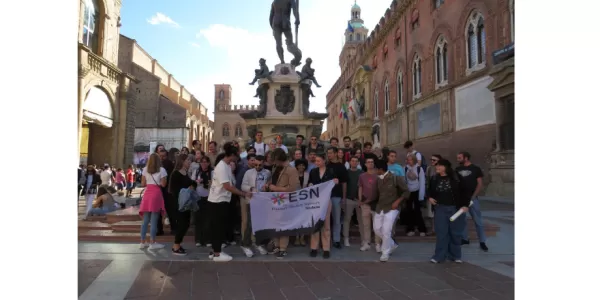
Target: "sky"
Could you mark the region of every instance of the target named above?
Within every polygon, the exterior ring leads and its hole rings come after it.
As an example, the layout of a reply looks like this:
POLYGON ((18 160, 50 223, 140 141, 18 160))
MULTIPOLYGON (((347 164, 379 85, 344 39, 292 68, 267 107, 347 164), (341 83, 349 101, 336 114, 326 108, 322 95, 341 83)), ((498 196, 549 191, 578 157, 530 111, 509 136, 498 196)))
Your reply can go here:
MULTIPOLYGON (((258 99, 253 97, 256 87, 247 84, 252 80, 260 58, 265 58, 271 71, 278 62, 274 41, 268 19, 272 0, 221 0, 217 1, 193 0, 124 0, 121 9, 121 34, 134 39, 204 105, 208 108, 210 119, 214 120, 214 84, 231 84, 233 105, 258 104, 258 99)), ((316 97, 311 99, 310 111, 325 112, 326 94, 340 75, 339 56, 344 40, 344 34, 354 0, 301 0, 299 4, 300 22, 298 44, 303 53, 303 62, 307 56, 312 58, 316 77, 322 87, 312 89, 316 97)), ((388 0, 358 0, 362 10, 361 15, 368 29, 373 29, 392 1, 388 0)), ((294 57, 285 50, 285 59, 288 63, 294 57)))

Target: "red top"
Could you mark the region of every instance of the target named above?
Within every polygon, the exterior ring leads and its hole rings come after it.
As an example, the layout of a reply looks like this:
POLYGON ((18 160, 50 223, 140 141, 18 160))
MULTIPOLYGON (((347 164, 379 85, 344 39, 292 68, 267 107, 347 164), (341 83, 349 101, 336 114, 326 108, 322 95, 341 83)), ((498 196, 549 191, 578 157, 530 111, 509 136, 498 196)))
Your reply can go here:
POLYGON ((127 182, 132 183, 134 182, 135 174, 133 170, 129 169, 127 172, 127 182))

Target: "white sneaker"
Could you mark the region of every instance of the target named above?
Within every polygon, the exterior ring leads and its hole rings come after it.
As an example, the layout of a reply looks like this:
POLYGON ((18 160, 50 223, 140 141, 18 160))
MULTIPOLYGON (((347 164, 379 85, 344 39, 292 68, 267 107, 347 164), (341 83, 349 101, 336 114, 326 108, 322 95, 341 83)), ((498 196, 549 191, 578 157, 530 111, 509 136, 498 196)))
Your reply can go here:
POLYGON ((360 251, 366 251, 370 250, 371 246, 369 245, 371 244, 365 243, 361 246, 360 251))
POLYGON ((409 233, 408 231, 407 236, 411 237, 415 235, 415 232, 413 231, 410 232, 409 233))
POLYGON ((229 255, 223 252, 221 252, 219 256, 214 256, 212 260, 216 262, 227 262, 232 260, 233 258, 229 255))
POLYGON ((201 247, 201 244, 199 243, 194 244, 197 246, 195 247, 201 247))
POLYGON ((228 245, 224 243, 221 245, 222 250, 223 249, 226 248, 228 245))
POLYGON ((253 252, 250 248, 241 246, 242 251, 243 251, 246 256, 247 257, 249 258, 253 257, 254 253, 253 252))
POLYGON ((140 249, 144 249, 149 246, 147 243, 140 243, 139 247, 140 249))
POLYGON ((376 244, 375 250, 376 248, 376 253, 380 253, 382 252, 381 247, 381 245, 380 244, 376 244))
POLYGON ((256 248, 261 255, 267 255, 268 253, 268 251, 263 247, 265 246, 260 245, 258 246, 256 246, 256 248))
POLYGON ((209 243, 206 245, 207 248, 211 248, 212 246, 213 245, 209 243))
POLYGON ((164 248, 164 245, 157 243, 152 243, 151 245, 150 243, 149 250, 156 250, 164 248))
POLYGON ((350 247, 350 245, 349 238, 344 238, 344 246, 346 247, 350 247))
POLYGON ((394 243, 391 247, 390 252, 390 254, 394 252, 394 249, 395 251, 398 247, 398 244, 394 243))
POLYGON ((458 264, 462 264, 463 262, 463 261, 459 259, 460 260, 454 260, 454 262, 458 264))
POLYGON ((389 255, 387 254, 382 254, 380 258, 380 261, 383 262, 387 262, 389 259, 389 255))
POLYGON ((430 258, 430 262, 436 264, 438 263, 438 261, 432 258, 431 260, 430 258))
POLYGON ((426 233, 422 232, 420 233, 420 237, 425 237, 426 235, 426 233))
POLYGON ((229 243, 229 245, 234 246, 237 244, 235 243, 237 242, 233 241, 229 243))
POLYGON ((209 254, 208 258, 211 260, 214 258, 214 253, 211 251, 209 254))

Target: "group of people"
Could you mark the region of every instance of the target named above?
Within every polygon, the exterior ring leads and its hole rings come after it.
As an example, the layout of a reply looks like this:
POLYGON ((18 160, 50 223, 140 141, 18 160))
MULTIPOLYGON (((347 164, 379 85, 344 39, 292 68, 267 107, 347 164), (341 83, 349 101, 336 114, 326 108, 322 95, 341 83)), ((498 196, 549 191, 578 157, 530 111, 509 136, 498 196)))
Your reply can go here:
POLYGON ((436 263, 448 260, 462 262, 461 245, 469 243, 466 213, 470 213, 474 222, 481 250, 488 251, 477 197, 482 190, 483 171, 471 162, 469 152, 457 153, 458 168, 453 169, 449 160, 433 154, 427 163, 423 155, 415 150, 412 141, 405 142, 406 166, 397 163, 398 152, 384 148, 378 155, 373 151, 372 144, 352 145, 349 137, 344 137, 342 148, 337 138, 331 138, 328 148, 319 143, 314 135, 306 145, 304 136, 298 135, 294 152, 290 153, 278 136, 273 143, 264 143, 263 133, 258 131, 253 143, 242 149, 237 142, 227 142, 218 152, 216 142, 211 142, 206 153, 201 150, 198 140, 193 142, 193 150, 181 149, 173 163, 163 145, 158 145, 142 172, 142 185, 147 187, 139 210, 144 220, 141 229, 141 248, 159 249, 165 247, 155 242, 156 235, 163 234, 163 222, 169 222, 174 239, 172 254, 184 255, 188 252, 181 245, 193 219, 195 227, 195 245, 213 248, 208 257, 215 261, 229 261, 233 258, 223 251, 224 247, 234 245, 237 231, 241 234, 241 248, 247 257, 252 257, 256 251, 263 255, 273 254, 282 260, 287 254, 290 238, 295 240, 296 245, 310 244, 309 256, 316 257, 321 250, 323 258, 330 258, 331 246, 339 249, 350 246, 349 234, 352 218, 355 212, 359 227, 361 251, 368 251, 374 245, 382 261, 387 261, 398 245, 394 239, 397 221, 405 226, 407 236, 424 236, 436 233, 436 248, 430 262, 436 263), (290 192, 332 180, 335 182, 324 226, 309 236, 281 237, 259 241, 252 235, 250 205, 253 193, 266 191, 279 192, 290 192), (179 192, 186 189, 195 190, 200 195, 197 211, 179 207, 179 192), (433 228, 428 232, 421 210, 433 215, 433 228), (449 218, 459 210, 465 212, 453 222, 449 218), (150 243, 146 242, 148 224, 150 224, 150 243), (160 216, 166 212, 166 220, 160 216))

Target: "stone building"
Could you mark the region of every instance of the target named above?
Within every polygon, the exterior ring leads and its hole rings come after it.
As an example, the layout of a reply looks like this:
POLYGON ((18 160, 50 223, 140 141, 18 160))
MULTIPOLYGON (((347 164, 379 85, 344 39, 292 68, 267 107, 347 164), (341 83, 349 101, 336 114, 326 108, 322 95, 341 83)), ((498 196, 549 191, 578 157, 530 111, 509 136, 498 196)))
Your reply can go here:
POLYGON ((251 111, 258 109, 255 105, 232 105, 232 88, 230 84, 215 84, 215 88, 214 92, 215 97, 214 102, 215 111, 214 134, 214 139, 220 148, 225 142, 236 140, 243 145, 249 138, 245 120, 238 114, 251 111))
POLYGON ((136 94, 130 92, 129 86, 135 81, 134 77, 122 71, 118 66, 118 55, 121 0, 80 0, 78 40, 78 127, 80 162, 100 165, 104 163, 121 165, 131 161, 133 153, 133 141, 134 131, 131 125, 135 116, 131 105, 135 102, 136 94))
MULTIPOLYGON (((416 148, 426 155, 440 154, 453 160, 457 151, 466 150, 472 154, 474 162, 488 169, 490 153, 497 148, 496 134, 497 108, 497 96, 488 88, 496 78, 491 73, 494 64, 492 52, 512 44, 514 35, 514 0, 487 1, 483 0, 429 0, 425 1, 407 0, 394 0, 366 39, 358 42, 348 40, 346 44, 358 43, 358 46, 345 46, 341 53, 348 53, 348 48, 357 49, 340 58, 341 75, 327 95, 327 109, 331 117, 327 127, 330 136, 340 137, 348 135, 361 142, 379 140, 380 145, 403 151, 402 144, 407 140, 414 141, 416 148), (341 105, 349 99, 364 100, 364 111, 362 116, 354 116, 345 121, 338 117, 341 105)), ((507 111, 503 115, 511 115, 510 106, 505 105, 507 111)), ((514 131, 508 131, 503 135, 514 136, 514 131)), ((353 7, 352 12, 361 10, 353 7)))
POLYGON ((166 70, 133 39, 121 35, 119 42, 119 65, 120 69, 134 76, 140 81, 129 86, 129 92, 138 95, 135 104, 135 121, 133 122, 135 129, 134 141, 136 157, 148 152, 150 143, 154 142, 162 144, 167 148, 175 147, 179 149, 184 146, 190 147, 193 140, 199 140, 203 149, 207 149, 208 144, 212 138, 212 128, 209 120, 207 108, 166 70))

